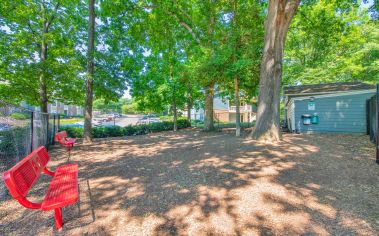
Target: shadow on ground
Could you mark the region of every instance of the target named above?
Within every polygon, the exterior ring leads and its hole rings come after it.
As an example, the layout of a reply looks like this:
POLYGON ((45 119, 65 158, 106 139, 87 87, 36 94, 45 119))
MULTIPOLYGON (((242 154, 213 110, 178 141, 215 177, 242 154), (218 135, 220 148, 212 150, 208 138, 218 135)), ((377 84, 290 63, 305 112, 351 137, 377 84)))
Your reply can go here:
MULTIPOLYGON (((80 163, 80 200, 77 204, 64 208, 64 230, 58 233, 54 231, 52 212, 45 212, 26 210, 10 199, 1 203, 1 231, 14 234, 58 234, 79 235, 84 234, 107 235, 233 235, 306 234, 329 235, 340 234, 377 235, 379 231, 379 207, 377 203, 379 186, 379 166, 374 164, 373 147, 366 136, 333 135, 285 135, 282 142, 274 145, 255 142, 244 138, 236 138, 230 133, 205 133, 194 130, 186 130, 176 133, 170 132, 131 137, 98 140, 91 145, 79 145, 74 151, 70 161, 80 163)), ((50 152, 53 158, 52 165, 56 166, 65 162, 67 155, 59 146, 50 152)), ((44 178, 34 187, 31 197, 40 198, 47 187, 48 179, 44 178)))

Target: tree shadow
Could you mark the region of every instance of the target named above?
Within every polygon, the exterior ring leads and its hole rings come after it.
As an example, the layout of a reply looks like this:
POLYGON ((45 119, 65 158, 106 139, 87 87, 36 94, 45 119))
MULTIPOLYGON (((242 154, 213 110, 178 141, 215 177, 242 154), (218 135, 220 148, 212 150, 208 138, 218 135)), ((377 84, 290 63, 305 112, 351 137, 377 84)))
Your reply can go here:
MULTIPOLYGON (((344 158, 350 151, 343 150, 343 146, 335 146, 335 137, 327 136, 285 135, 283 142, 272 145, 257 142, 243 138, 237 138, 231 133, 205 133, 194 131, 178 131, 153 134, 146 136, 127 137, 97 140, 93 145, 77 145, 72 161, 80 164, 80 203, 63 210, 67 220, 63 234, 84 234, 94 232, 99 228, 110 234, 137 235, 236 235, 251 234, 256 235, 285 234, 358 234, 362 232, 374 234, 377 230, 374 219, 378 208, 373 198, 379 182, 376 170, 367 171, 369 157, 363 153, 358 161, 355 157, 344 158), (345 197, 353 189, 361 189, 353 183, 363 186, 373 185, 368 197, 364 197, 366 204, 360 203, 359 191, 352 197, 345 197), (350 172, 352 167, 356 168, 355 173, 350 172), (348 222, 358 222, 355 226, 348 222), (340 171, 340 175, 336 175, 336 170, 340 171), (359 175, 364 178, 356 179, 359 175)), ((38 225, 45 229, 53 226, 53 221, 38 225)), ((22 214, 16 219, 23 222, 31 218, 22 214)), ((53 164, 58 164, 65 158, 57 158, 53 164)), ((54 149, 52 155, 63 156, 54 149)), ((22 226, 15 232, 23 232, 22 226)))

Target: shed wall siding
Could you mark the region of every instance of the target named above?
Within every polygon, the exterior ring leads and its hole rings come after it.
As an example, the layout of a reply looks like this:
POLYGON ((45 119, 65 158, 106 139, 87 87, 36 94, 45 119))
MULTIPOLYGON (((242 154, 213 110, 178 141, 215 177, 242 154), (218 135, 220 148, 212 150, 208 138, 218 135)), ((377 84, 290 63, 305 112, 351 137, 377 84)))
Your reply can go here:
POLYGON ((286 115, 287 115, 287 126, 291 132, 292 131, 293 131, 297 128, 295 127, 294 126, 294 101, 292 100, 288 103, 286 115))
POLYGON ((363 94, 347 95, 341 96, 317 98, 314 100, 315 104, 315 110, 313 111, 308 110, 308 105, 309 99, 295 101, 295 106, 296 128, 298 131, 303 133, 310 132, 327 132, 350 133, 366 133, 366 101, 374 95, 373 93, 367 93, 363 94), (317 113, 319 117, 319 124, 303 125, 302 114, 307 114, 314 115, 312 114, 317 113))

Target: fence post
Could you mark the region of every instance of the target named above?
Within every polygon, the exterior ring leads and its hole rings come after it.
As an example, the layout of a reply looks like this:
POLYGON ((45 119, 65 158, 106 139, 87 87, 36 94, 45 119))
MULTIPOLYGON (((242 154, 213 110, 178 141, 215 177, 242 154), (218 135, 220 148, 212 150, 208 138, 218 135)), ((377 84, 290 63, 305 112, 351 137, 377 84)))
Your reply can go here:
POLYGON ((57 115, 53 114, 53 135, 52 142, 53 146, 55 143, 55 135, 56 129, 55 131, 56 126, 56 122, 55 124, 56 120, 56 116, 57 115))
POLYGON ((31 147, 31 152, 33 151, 33 147, 34 131, 34 124, 33 126, 34 118, 34 112, 31 112, 31 126, 30 124, 31 130, 31 141, 30 145, 31 143, 30 149, 31 147))
POLYGON ((45 143, 47 150, 49 147, 50 142, 49 131, 49 116, 51 115, 47 114, 46 117, 46 145, 45 143))
POLYGON ((376 99, 376 161, 379 165, 379 84, 377 84, 376 99))

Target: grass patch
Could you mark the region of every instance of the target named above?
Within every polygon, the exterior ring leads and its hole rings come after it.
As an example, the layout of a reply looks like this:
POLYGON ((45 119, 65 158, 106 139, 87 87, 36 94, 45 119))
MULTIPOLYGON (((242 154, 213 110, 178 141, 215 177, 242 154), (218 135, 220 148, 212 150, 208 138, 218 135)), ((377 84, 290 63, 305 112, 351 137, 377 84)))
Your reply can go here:
POLYGON ((84 120, 81 118, 74 118, 70 119, 60 119, 60 124, 75 124, 79 122, 83 122, 84 120))

